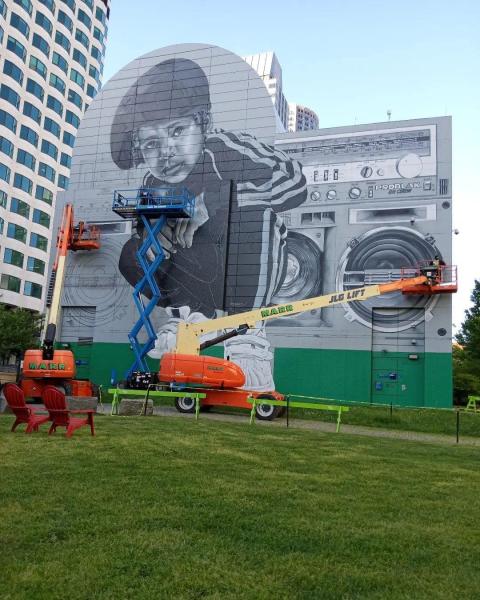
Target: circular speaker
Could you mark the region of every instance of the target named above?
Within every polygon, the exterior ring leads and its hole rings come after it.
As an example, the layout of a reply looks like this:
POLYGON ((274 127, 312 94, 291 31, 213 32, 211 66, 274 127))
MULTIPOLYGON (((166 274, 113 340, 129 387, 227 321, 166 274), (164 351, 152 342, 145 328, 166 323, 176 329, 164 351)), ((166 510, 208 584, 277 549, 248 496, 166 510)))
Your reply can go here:
MULTIPOLYGON (((384 227, 371 230, 350 241, 346 250, 341 257, 337 274, 337 290, 346 291, 359 287, 384 283, 400 279, 402 268, 415 267, 422 261, 433 259, 436 254, 440 254, 437 248, 420 234, 405 227, 384 227)), ((432 308, 437 299, 426 296, 405 296, 399 291, 361 302, 354 302, 344 305, 349 320, 357 320, 370 327, 372 319, 372 308, 382 308, 391 309, 375 316, 375 328, 382 331, 398 331, 406 329, 423 320, 425 313, 418 308, 432 308)))
POLYGON ((281 287, 272 298, 273 303, 281 304, 316 296, 321 293, 322 273, 321 264, 322 258, 322 254, 318 246, 309 237, 295 232, 289 231, 287 241, 287 264, 286 273, 281 287))

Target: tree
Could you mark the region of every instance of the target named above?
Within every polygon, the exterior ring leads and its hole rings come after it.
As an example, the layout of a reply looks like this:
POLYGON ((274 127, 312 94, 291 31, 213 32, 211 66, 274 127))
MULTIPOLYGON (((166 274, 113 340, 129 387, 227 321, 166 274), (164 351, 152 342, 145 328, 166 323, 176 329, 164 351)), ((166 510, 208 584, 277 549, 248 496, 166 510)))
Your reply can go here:
POLYGON ((473 306, 465 311, 465 319, 461 326, 459 333, 455 336, 460 347, 453 348, 454 393, 457 400, 465 400, 469 394, 480 395, 480 281, 475 279, 475 284, 471 296, 471 301, 473 306))
POLYGON ((38 346, 41 327, 41 316, 37 313, 18 308, 11 308, 2 304, 0 306, 0 361, 7 361, 13 354, 18 360, 28 348, 33 348, 38 346))

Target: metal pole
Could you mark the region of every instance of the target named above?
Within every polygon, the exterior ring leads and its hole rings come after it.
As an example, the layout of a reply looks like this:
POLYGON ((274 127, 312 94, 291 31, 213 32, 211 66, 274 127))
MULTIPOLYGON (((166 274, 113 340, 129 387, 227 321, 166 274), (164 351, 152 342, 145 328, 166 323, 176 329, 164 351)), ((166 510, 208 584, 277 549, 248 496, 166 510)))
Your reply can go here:
POLYGON ((286 397, 287 407, 286 411, 287 413, 287 429, 289 426, 289 400, 290 398, 288 394, 286 397))
POLYGON ((459 441, 460 425, 460 412, 457 408, 456 415, 456 442, 458 445, 459 441))

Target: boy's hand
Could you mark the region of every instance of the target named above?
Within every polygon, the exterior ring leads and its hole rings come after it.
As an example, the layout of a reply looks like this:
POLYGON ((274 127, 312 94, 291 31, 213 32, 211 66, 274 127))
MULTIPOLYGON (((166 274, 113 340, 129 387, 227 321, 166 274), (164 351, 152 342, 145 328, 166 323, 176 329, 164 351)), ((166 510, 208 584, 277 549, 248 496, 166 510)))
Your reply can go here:
POLYGON ((196 198, 194 216, 191 218, 187 218, 168 221, 172 235, 171 239, 173 244, 177 244, 183 248, 190 248, 192 245, 195 232, 200 227, 208 220, 209 216, 203 198, 203 193, 196 198))

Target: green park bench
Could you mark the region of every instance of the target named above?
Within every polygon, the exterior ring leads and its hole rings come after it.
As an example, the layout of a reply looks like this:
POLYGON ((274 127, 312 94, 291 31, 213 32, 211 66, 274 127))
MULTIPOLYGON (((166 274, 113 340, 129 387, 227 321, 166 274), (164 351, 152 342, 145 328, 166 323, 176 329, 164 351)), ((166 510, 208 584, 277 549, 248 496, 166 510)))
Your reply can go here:
POLYGON ((176 391, 162 391, 152 389, 148 390, 111 388, 107 390, 113 396, 112 400, 111 415, 118 415, 118 410, 121 399, 126 398, 143 397, 145 409, 149 399, 158 398, 170 398, 187 397, 195 399, 195 418, 198 420, 200 408, 200 400, 206 397, 206 393, 194 392, 188 392, 180 390, 176 391))
POLYGON ((252 407, 250 415, 250 425, 255 421, 256 407, 261 404, 284 407, 288 410, 291 408, 311 409, 315 410, 332 411, 337 413, 336 430, 337 434, 340 430, 342 412, 349 412, 349 407, 335 404, 326 404, 325 401, 330 399, 305 396, 290 395, 285 397, 285 400, 276 400, 270 399, 249 397, 247 401, 252 404, 252 407), (291 400, 291 398, 297 398, 301 400, 291 400))

